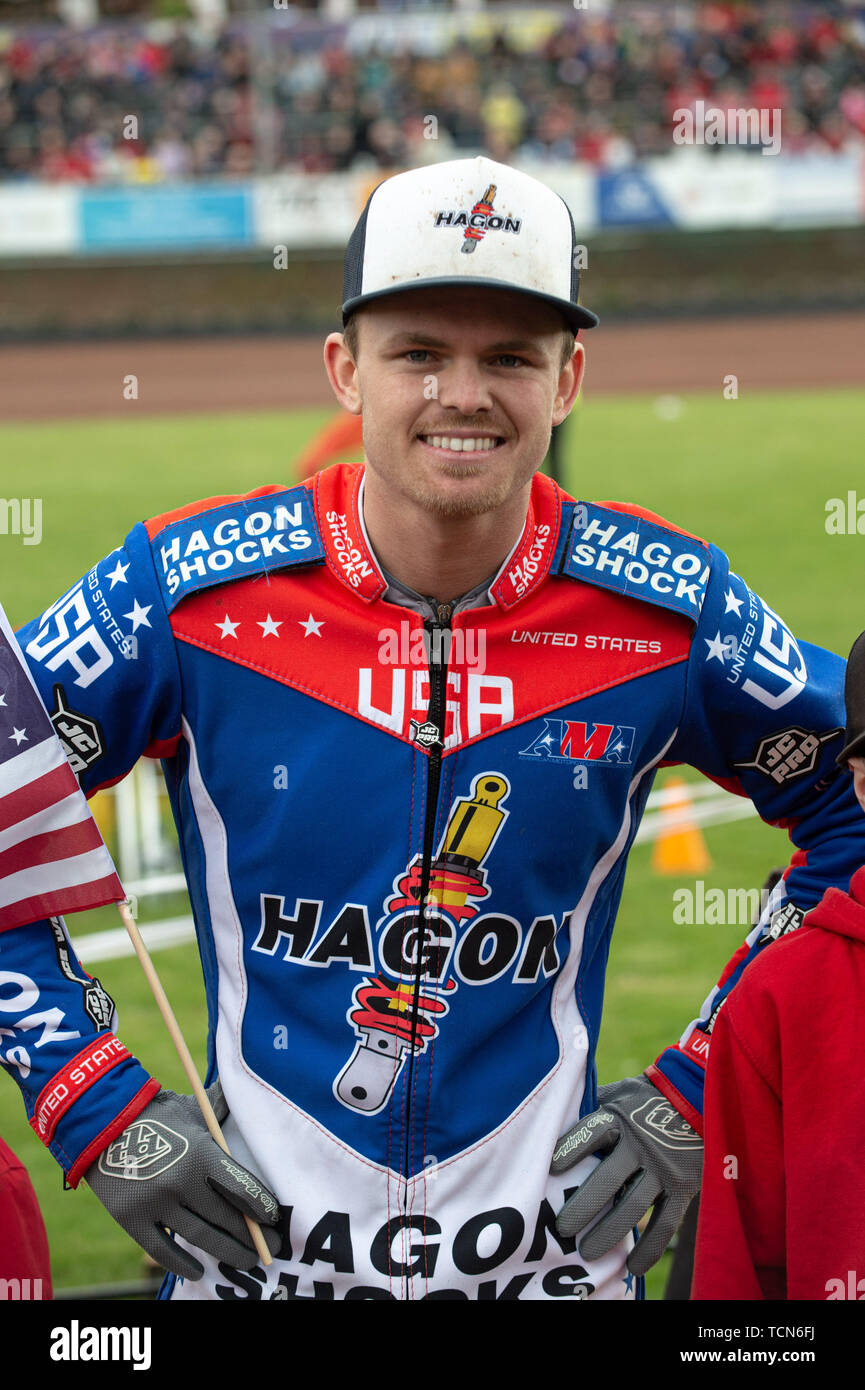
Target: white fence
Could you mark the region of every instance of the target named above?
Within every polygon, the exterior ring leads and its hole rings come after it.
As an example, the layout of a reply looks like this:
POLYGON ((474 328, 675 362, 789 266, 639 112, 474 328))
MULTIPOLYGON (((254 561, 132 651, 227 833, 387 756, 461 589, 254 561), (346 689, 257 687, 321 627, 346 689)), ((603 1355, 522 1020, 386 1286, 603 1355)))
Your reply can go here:
MULTIPOLYGON (((167 832, 167 793, 158 764, 142 758, 128 778, 100 795, 90 804, 114 849, 117 869, 128 895, 139 902, 187 891, 174 831, 167 832)), ((749 799, 738 797, 707 781, 687 782, 687 802, 683 804, 682 787, 662 788, 651 792, 635 843, 653 842, 661 834, 695 826, 704 827, 756 816, 756 811, 749 799)), ((74 938, 76 949, 85 965, 134 953, 132 945, 123 926, 74 938)), ((194 925, 191 913, 139 924, 148 949, 153 951, 185 943, 195 938, 194 925)), ((74 936, 74 917, 69 924, 74 936)))

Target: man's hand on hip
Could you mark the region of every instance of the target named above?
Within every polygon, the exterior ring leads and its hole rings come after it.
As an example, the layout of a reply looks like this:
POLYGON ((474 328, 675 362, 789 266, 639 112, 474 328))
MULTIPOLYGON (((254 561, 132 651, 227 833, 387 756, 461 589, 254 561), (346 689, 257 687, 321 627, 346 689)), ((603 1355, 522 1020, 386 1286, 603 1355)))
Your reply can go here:
POLYGON ((634 1275, 643 1275, 662 1256, 701 1183, 703 1148, 701 1137, 645 1076, 624 1080, 598 1089, 598 1109, 585 1117, 557 1141, 550 1172, 559 1175, 593 1153, 603 1155, 602 1160, 557 1216, 557 1229, 562 1236, 575 1236, 613 1200, 613 1207, 581 1241, 578 1252, 586 1260, 598 1259, 621 1241, 653 1205, 653 1214, 629 1256, 626 1265, 634 1275))
MULTIPOLYGON (((86 1171, 85 1180, 118 1224, 166 1270, 194 1281, 204 1275, 203 1265, 167 1235, 170 1229, 214 1258, 240 1269, 252 1269, 258 1261, 243 1213, 262 1225, 265 1242, 273 1255, 280 1246, 280 1236, 271 1227, 279 1218, 278 1200, 258 1178, 226 1154, 210 1136, 196 1099, 162 1089, 138 1116, 86 1171)), ((229 1112, 218 1082, 207 1093, 220 1124, 229 1112)))

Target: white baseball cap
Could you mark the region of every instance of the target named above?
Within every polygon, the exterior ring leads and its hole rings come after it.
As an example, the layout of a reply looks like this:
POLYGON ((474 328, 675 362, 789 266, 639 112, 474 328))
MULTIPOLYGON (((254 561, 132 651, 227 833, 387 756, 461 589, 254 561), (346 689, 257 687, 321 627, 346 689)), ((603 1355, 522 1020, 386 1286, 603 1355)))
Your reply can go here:
POLYGON ((428 166, 389 177, 373 191, 349 240, 345 260, 342 314, 344 325, 354 310, 373 300, 412 288, 461 285, 495 288, 527 294, 559 309, 572 331, 596 326, 599 317, 578 303, 579 284, 574 223, 566 202, 543 183, 517 170, 482 156, 428 166))

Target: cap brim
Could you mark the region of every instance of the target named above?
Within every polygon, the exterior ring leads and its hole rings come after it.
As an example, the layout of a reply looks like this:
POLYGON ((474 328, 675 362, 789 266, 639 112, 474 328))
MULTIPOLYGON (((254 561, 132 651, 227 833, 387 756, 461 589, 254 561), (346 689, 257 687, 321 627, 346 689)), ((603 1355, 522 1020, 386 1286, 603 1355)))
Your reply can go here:
POLYGON ((392 295, 430 288, 464 288, 473 287, 506 291, 529 299, 546 303, 558 310, 574 333, 596 326, 600 319, 595 313, 572 302, 524 288, 505 281, 481 277, 437 277, 416 282, 402 283, 349 299, 342 304, 343 326, 354 311, 366 304, 392 295))
POLYGON ((842 750, 836 758, 836 765, 841 768, 845 767, 848 759, 852 757, 860 757, 865 756, 865 731, 850 741, 842 750))

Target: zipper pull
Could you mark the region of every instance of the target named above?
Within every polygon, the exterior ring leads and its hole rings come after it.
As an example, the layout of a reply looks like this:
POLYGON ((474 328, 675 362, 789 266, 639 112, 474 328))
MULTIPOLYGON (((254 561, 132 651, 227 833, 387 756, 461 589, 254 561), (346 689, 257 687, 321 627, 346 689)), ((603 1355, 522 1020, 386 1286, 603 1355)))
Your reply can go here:
POLYGON ((427 634, 427 654, 431 669, 440 669, 447 666, 451 637, 450 621, 453 605, 444 603, 435 604, 436 619, 428 619, 424 624, 427 634))

